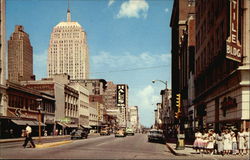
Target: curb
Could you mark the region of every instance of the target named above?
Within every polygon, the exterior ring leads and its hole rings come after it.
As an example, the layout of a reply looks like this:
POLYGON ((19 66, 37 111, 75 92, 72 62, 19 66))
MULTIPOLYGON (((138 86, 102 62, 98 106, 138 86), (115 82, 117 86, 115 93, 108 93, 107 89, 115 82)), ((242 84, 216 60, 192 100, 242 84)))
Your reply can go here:
POLYGON ((180 153, 176 152, 167 142, 166 144, 167 148, 171 151, 170 152, 176 156, 187 156, 190 154, 180 153))
POLYGON ((172 154, 177 155, 177 154, 171 146, 170 148, 170 146, 167 142, 166 144, 167 148, 169 149, 172 154))
POLYGON ((67 140, 69 141, 63 141, 50 143, 38 144, 37 143, 36 148, 46 148, 53 147, 66 144, 74 142, 71 140, 67 140))

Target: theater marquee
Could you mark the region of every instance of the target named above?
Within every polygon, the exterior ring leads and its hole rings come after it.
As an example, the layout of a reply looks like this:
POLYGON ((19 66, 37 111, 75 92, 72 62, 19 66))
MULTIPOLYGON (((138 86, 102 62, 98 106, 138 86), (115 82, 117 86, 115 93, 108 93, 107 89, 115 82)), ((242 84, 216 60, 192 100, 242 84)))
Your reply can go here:
POLYGON ((242 58, 242 54, 241 45, 238 39, 238 16, 239 0, 230 0, 230 34, 227 40, 226 41, 226 58, 239 62, 241 62, 242 58))

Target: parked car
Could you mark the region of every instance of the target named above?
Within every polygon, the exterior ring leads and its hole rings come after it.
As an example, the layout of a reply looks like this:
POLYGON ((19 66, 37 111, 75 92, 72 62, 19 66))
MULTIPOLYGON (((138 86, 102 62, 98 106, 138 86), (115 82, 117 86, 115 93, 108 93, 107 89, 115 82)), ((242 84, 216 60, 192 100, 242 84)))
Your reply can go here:
POLYGON ((163 130, 157 129, 151 129, 148 134, 148 142, 157 141, 158 142, 165 143, 166 141, 166 139, 163 133, 163 130))
POLYGON ((126 135, 132 135, 133 136, 135 134, 133 129, 129 128, 127 128, 126 131, 126 135))
POLYGON ((102 128, 100 131, 100 135, 110 135, 110 132, 108 128, 102 128))
POLYGON ((126 135, 125 129, 122 128, 122 129, 117 130, 115 133, 115 137, 125 137, 126 135))
POLYGON ((79 139, 77 138, 83 139, 83 138, 87 139, 89 131, 88 133, 88 131, 81 128, 78 128, 74 130, 71 132, 71 139, 79 139))

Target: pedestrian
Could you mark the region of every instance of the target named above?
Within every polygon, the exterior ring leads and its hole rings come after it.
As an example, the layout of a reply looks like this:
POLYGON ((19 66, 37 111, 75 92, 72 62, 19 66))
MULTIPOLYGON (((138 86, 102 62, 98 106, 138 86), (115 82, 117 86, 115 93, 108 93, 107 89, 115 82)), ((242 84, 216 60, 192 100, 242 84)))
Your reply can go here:
POLYGON ((25 148, 28 142, 30 141, 31 144, 34 149, 35 147, 35 145, 32 138, 32 128, 27 124, 26 123, 26 128, 25 133, 26 131, 25 139, 25 143, 24 141, 23 147, 25 148))
POLYGON ((237 154, 237 141, 235 133, 233 133, 235 132, 231 133, 232 139, 232 154, 235 155, 237 154))
POLYGON ((239 154, 242 155, 244 154, 244 151, 246 147, 245 146, 245 142, 246 144, 244 129, 241 129, 239 133, 238 131, 238 144, 239 154))
POLYGON ((227 128, 223 137, 224 147, 224 154, 230 155, 228 154, 231 152, 232 148, 231 136, 229 131, 227 128))
POLYGON ((195 134, 195 140, 193 146, 196 151, 196 154, 198 149, 199 152, 200 153, 203 146, 201 145, 203 145, 202 136, 201 131, 200 133, 197 129, 197 132, 195 134))
POLYGON ((249 156, 250 152, 250 129, 248 128, 247 127, 245 134, 245 142, 246 154, 248 154, 249 156))
POLYGON ((207 152, 211 154, 212 156, 214 152, 214 138, 212 134, 212 133, 211 131, 208 135, 207 149, 207 152))
POLYGON ((216 137, 217 151, 218 154, 224 155, 223 150, 224 150, 223 137, 221 133, 222 132, 218 132, 217 136, 216 137))

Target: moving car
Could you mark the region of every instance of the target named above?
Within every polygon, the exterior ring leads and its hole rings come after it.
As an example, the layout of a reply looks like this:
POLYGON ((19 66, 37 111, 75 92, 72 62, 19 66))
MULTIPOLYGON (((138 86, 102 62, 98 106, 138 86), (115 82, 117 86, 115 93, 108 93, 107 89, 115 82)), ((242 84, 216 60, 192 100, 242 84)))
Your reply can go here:
POLYGON ((166 139, 163 133, 163 130, 157 129, 151 129, 148 134, 148 142, 157 141, 158 142, 165 143, 166 141, 166 139))
POLYGON ((77 138, 83 139, 83 138, 87 139, 88 135, 88 131, 81 128, 78 128, 74 130, 71 132, 71 139, 79 139, 77 138))
POLYGON ((126 135, 125 129, 120 129, 115 132, 115 137, 125 137, 126 135))
POLYGON ((133 136, 135 134, 133 130, 134 129, 128 128, 126 130, 126 134, 128 135, 132 135, 133 136))
POLYGON ((107 128, 102 128, 100 132, 100 135, 110 135, 109 129, 107 128))

